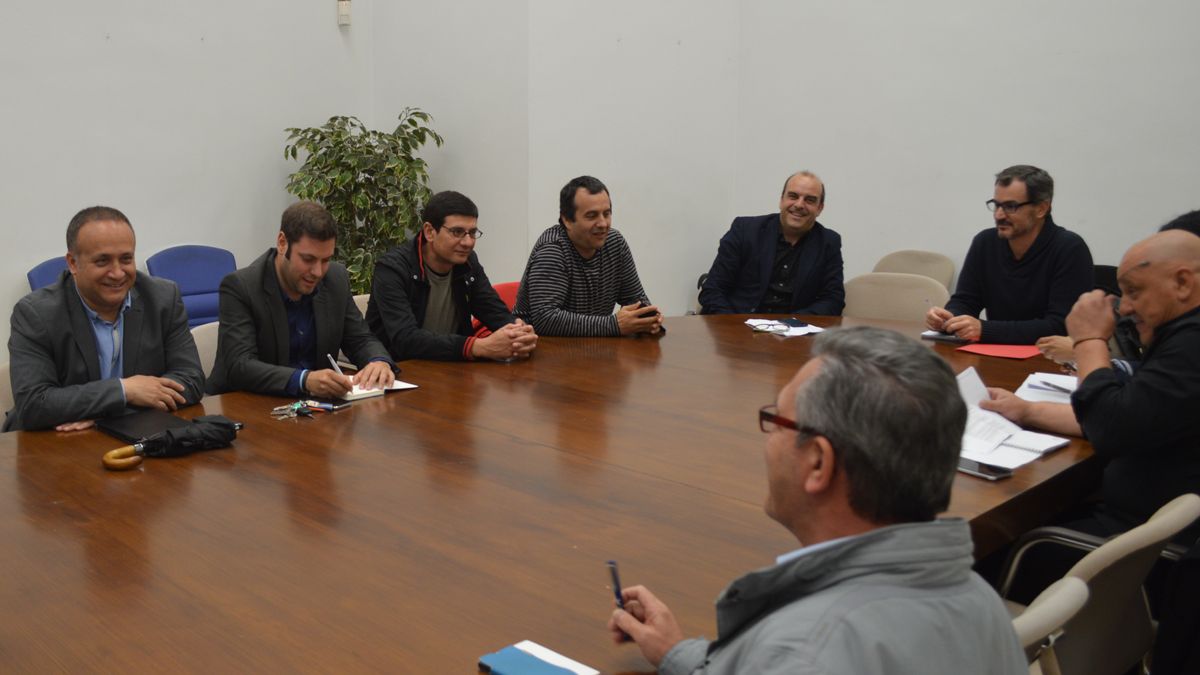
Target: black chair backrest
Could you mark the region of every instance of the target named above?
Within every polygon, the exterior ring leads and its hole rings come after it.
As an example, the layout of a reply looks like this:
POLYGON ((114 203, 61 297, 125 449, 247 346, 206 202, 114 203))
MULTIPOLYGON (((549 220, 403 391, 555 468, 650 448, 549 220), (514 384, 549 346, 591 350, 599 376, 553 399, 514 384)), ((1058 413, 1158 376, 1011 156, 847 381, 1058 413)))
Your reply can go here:
POLYGON ((1106 291, 1108 293, 1119 297, 1121 293, 1117 280, 1117 267, 1110 265, 1094 265, 1094 288, 1106 291))

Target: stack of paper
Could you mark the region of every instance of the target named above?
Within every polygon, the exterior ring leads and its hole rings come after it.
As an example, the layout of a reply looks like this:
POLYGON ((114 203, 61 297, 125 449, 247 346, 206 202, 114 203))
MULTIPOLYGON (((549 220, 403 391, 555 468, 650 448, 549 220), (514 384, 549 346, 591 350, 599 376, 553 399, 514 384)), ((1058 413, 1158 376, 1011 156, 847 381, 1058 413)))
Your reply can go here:
POLYGON ((1070 440, 1056 436, 1024 430, 997 413, 984 410, 978 406, 979 401, 990 398, 984 385, 974 367, 962 371, 957 378, 960 392, 968 407, 968 419, 962 442, 961 457, 984 463, 1012 469, 1032 461, 1044 453, 1067 445, 1070 440))

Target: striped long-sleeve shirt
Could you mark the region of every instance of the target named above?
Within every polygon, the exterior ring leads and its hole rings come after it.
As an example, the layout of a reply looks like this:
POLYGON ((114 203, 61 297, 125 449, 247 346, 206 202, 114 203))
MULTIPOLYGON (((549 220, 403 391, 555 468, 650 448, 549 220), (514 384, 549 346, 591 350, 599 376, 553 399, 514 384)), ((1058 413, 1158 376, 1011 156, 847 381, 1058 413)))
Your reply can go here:
POLYGON ((532 325, 537 333, 544 336, 620 336, 614 305, 628 305, 639 301, 650 304, 641 284, 629 247, 621 234, 615 228, 610 230, 603 246, 589 259, 584 259, 573 245, 563 225, 557 224, 544 231, 532 249, 520 286, 514 314, 532 325))

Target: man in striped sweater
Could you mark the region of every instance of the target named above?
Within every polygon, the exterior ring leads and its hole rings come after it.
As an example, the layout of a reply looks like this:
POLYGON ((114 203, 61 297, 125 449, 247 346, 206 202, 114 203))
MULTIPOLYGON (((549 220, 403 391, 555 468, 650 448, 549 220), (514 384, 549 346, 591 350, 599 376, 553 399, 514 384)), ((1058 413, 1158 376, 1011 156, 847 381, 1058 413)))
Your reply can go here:
POLYGON ((612 227, 612 205, 606 186, 593 176, 580 176, 567 183, 560 192, 560 221, 545 231, 534 245, 521 282, 515 309, 516 316, 532 324, 537 334, 545 336, 616 336, 663 333, 662 314, 649 301, 640 282, 630 249, 621 234, 612 227))

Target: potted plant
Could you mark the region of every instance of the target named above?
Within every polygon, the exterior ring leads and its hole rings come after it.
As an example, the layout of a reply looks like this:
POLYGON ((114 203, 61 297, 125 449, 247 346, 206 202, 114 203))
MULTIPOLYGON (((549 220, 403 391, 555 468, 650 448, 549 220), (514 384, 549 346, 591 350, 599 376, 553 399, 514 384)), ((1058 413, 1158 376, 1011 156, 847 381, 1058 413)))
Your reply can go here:
POLYGON ((398 126, 390 133, 368 129, 355 117, 335 116, 319 127, 285 129, 289 134, 284 152, 285 158, 296 159, 300 150, 307 152, 303 165, 289 176, 287 191, 301 199, 317 201, 326 207, 339 226, 335 256, 346 265, 354 294, 369 293, 375 258, 417 231, 421 223, 420 212, 429 197, 427 163, 415 154, 429 139, 441 146, 444 139, 428 126, 431 116, 417 108, 408 107, 400 113, 398 126))

